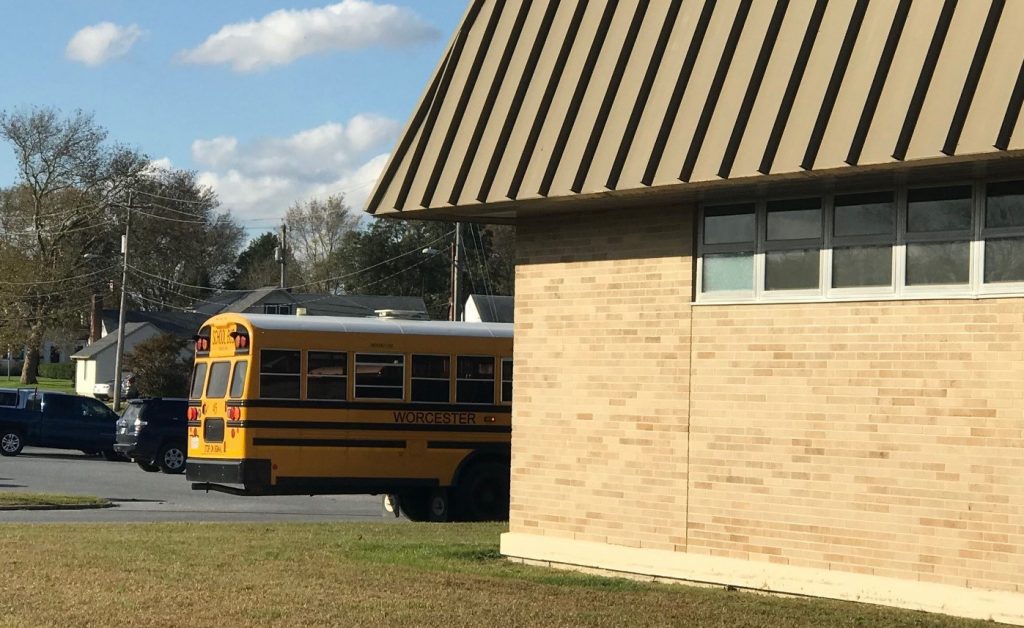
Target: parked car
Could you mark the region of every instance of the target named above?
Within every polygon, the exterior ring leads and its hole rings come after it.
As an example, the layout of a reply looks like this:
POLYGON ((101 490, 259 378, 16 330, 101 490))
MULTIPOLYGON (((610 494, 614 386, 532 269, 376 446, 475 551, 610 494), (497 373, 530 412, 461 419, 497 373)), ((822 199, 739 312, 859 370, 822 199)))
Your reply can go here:
POLYGON ((18 389, 13 399, 16 405, 0 406, 0 456, 17 456, 25 446, 80 450, 89 454, 101 453, 109 460, 119 459, 113 448, 115 426, 118 416, 104 404, 90 397, 47 391, 37 391, 30 389, 18 389))
POLYGON ((129 401, 117 424, 115 451, 132 459, 139 467, 148 472, 162 471, 171 474, 184 472, 187 453, 187 400, 175 398, 148 398, 129 401))
MULTIPOLYGON (((127 399, 138 398, 138 393, 135 384, 135 375, 131 373, 124 373, 122 378, 121 387, 121 399, 127 399)), ((114 380, 94 384, 93 396, 102 401, 107 401, 113 398, 113 393, 115 384, 114 380)))

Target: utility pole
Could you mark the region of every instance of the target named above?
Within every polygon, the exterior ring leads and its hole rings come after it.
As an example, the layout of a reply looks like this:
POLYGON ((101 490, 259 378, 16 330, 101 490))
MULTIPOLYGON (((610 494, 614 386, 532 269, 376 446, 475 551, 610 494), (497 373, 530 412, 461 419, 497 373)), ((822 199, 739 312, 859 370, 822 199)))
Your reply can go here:
POLYGON ((459 321, 459 253, 461 246, 461 223, 457 222, 455 230, 455 238, 451 255, 451 294, 450 321, 459 321))
POLYGON ((132 202, 132 194, 129 190, 128 195, 126 227, 121 243, 121 250, 123 258, 123 271, 122 278, 115 362, 115 372, 113 396, 113 408, 115 412, 120 412, 122 377, 121 373, 123 360, 126 311, 126 285, 128 274, 128 240, 130 229, 132 202))
POLYGON ((286 281, 287 277, 286 272, 286 224, 282 223, 281 228, 280 246, 278 248, 278 260, 280 267, 280 273, 279 288, 284 289, 287 285, 286 281))

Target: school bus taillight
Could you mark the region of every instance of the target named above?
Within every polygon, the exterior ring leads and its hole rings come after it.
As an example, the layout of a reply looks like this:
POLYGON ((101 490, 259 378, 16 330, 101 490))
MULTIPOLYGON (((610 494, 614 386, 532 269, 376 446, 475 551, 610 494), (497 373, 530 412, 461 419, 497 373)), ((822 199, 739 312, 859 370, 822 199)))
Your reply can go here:
POLYGON ((199 420, 199 408, 194 407, 190 407, 187 411, 187 420, 199 420))
POLYGON ((236 420, 240 419, 241 413, 240 408, 236 407, 229 407, 226 412, 228 420, 236 420))

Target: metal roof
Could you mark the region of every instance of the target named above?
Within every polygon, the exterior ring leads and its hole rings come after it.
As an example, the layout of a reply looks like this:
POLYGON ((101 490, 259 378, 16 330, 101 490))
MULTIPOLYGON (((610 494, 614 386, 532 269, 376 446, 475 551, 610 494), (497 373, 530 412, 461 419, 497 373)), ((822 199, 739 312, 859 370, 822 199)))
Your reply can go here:
POLYGON ((399 141, 366 209, 380 215, 428 209, 432 215, 512 219, 519 210, 544 209, 571 198, 627 198, 644 191, 676 191, 736 180, 752 182, 825 172, 839 175, 871 166, 895 166, 964 157, 992 157, 1024 147, 1024 124, 1018 124, 1024 95, 1024 2, 938 0, 869 2, 865 0, 620 0, 473 0, 399 141))
POLYGON ((472 323, 441 321, 423 321, 325 316, 294 316, 267 314, 221 314, 207 321, 212 324, 241 319, 248 322, 254 330, 329 332, 368 333, 446 336, 511 338, 513 333, 513 325, 505 323, 472 323))

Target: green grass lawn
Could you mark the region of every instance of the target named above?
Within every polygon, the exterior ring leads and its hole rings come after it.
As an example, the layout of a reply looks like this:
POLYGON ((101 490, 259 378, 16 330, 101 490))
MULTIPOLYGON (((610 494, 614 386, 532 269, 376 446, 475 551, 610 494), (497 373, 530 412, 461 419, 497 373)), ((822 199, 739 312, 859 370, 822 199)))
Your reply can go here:
POLYGON ((7 492, 0 492, 0 507, 14 508, 27 506, 34 507, 49 506, 54 507, 81 506, 98 507, 110 505, 109 500, 102 498, 89 496, 7 492))
POLYGON ((498 555, 498 535, 506 528, 498 524, 213 524, 55 525, 0 525, 0 553, 4 558, 0 619, 1 626, 349 626, 666 626, 735 627, 842 626, 981 626, 990 624, 866 605, 804 598, 785 598, 719 589, 633 582, 513 564, 498 555))
MULTIPOLYGON (((62 392, 75 393, 74 388, 75 384, 73 380, 46 378, 38 378, 38 383, 34 385, 30 385, 30 387, 37 387, 42 390, 53 390, 62 392)), ((0 376, 0 388, 13 388, 24 387, 20 383, 20 376, 13 375, 10 377, 0 376)))

